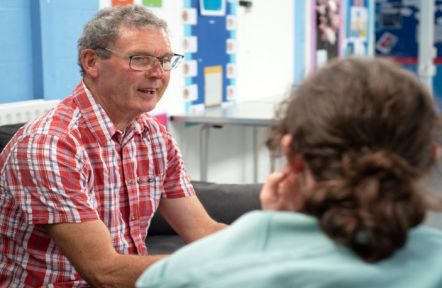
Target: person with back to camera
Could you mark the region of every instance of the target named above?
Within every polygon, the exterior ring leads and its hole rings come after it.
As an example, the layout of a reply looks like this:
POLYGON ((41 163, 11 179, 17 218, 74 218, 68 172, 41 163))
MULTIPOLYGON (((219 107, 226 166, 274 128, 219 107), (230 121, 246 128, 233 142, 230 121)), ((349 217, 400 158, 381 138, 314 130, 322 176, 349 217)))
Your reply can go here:
POLYGON ((268 143, 272 151, 281 149, 287 160, 287 164, 282 171, 271 174, 262 188, 260 199, 264 211, 254 211, 242 216, 228 228, 182 248, 173 255, 148 268, 137 281, 137 287, 315 287, 442 287, 442 231, 421 225, 429 208, 442 208, 441 199, 434 195, 430 197, 420 185, 422 180, 430 171, 437 159, 441 128, 441 118, 430 95, 414 76, 391 63, 377 59, 350 58, 331 62, 307 78, 283 105, 268 143))
POLYGON ((146 112, 151 111, 162 96, 169 82, 171 70, 177 66, 183 56, 173 53, 167 34, 167 24, 140 5, 104 9, 88 22, 78 43, 79 62, 83 79, 74 90, 71 96, 65 99, 55 108, 19 130, 0 156, 0 287, 133 287, 136 279, 146 268, 165 255, 149 255, 145 240, 151 220, 157 209, 185 241, 191 242, 226 226, 210 218, 197 198, 183 165, 182 157, 174 141, 165 128, 146 112))

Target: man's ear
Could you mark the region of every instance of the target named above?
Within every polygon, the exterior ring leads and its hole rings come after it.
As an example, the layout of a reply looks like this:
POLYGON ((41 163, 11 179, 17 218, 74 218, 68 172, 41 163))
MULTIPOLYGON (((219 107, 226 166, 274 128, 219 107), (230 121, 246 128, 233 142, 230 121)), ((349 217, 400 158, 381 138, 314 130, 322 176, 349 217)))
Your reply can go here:
POLYGON ((303 159, 302 155, 298 154, 298 152, 293 149, 293 145, 292 144, 293 140, 293 136, 290 134, 285 134, 281 139, 281 146, 282 150, 286 156, 290 169, 295 173, 299 173, 304 171, 305 167, 304 159, 303 159))
POLYGON ((80 62, 85 72, 85 75, 87 75, 93 78, 98 76, 98 71, 97 67, 98 63, 98 56, 94 50, 90 49, 85 49, 81 51, 80 56, 80 62))

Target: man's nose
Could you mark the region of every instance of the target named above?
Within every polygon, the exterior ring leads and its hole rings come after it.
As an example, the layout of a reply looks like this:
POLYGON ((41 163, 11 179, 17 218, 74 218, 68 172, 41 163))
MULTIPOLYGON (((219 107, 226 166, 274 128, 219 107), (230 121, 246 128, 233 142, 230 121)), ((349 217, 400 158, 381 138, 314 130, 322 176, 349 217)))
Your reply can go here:
POLYGON ((149 77, 156 77, 161 78, 164 76, 165 72, 162 66, 162 63, 158 60, 152 64, 152 65, 149 70, 146 71, 146 75, 149 77))

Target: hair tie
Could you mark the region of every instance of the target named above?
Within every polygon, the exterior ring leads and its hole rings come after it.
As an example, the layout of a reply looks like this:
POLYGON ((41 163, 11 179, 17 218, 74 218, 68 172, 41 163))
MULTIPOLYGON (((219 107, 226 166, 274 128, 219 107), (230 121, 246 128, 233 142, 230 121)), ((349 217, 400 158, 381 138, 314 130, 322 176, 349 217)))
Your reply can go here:
POLYGON ((370 236, 367 230, 365 229, 359 229, 356 234, 354 240, 357 245, 362 246, 369 246, 370 244, 370 236))

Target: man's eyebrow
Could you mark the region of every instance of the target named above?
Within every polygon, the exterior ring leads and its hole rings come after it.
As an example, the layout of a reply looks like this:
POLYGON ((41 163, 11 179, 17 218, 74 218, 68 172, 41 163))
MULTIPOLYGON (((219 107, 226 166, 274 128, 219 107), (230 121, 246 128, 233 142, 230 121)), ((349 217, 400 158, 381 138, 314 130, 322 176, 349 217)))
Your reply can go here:
POLYGON ((134 50, 136 51, 129 52, 128 55, 135 56, 151 56, 159 58, 171 57, 175 54, 172 52, 166 52, 165 54, 158 56, 157 56, 152 53, 146 52, 148 51, 140 50, 134 50))

